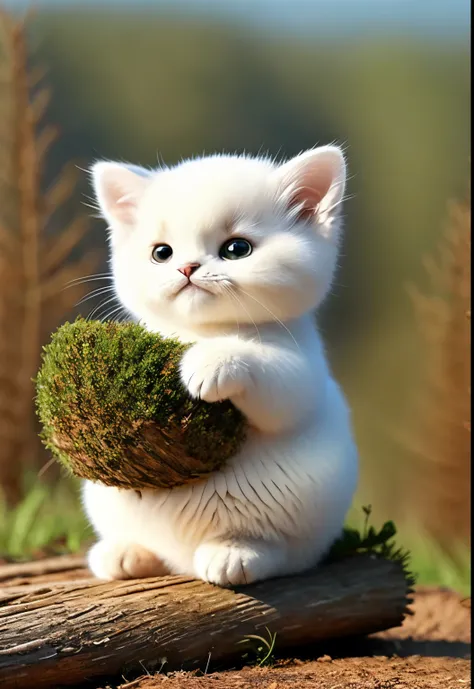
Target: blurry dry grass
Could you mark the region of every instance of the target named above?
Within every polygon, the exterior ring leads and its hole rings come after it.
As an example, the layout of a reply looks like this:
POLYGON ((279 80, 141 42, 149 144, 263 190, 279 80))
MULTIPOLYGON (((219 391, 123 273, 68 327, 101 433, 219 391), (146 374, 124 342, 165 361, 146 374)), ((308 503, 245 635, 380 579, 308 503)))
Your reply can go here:
POLYGON ((65 285, 72 279, 91 272, 96 262, 79 247, 87 232, 86 218, 78 217, 57 232, 51 231, 55 214, 69 202, 76 183, 75 168, 63 170, 48 191, 43 190, 43 176, 49 152, 58 136, 56 128, 44 121, 51 94, 44 84, 44 73, 30 69, 25 21, 17 22, 0 8, 0 489, 11 504, 21 497, 22 476, 26 468, 37 463, 40 451, 35 424, 32 379, 36 374, 43 339, 68 313, 78 300, 81 288, 64 290, 65 285))
POLYGON ((425 258, 424 265, 431 284, 430 294, 425 294, 411 286, 410 292, 423 342, 423 352, 426 369, 426 382, 423 393, 419 400, 420 408, 418 431, 411 446, 415 453, 416 459, 411 476, 414 493, 412 502, 416 507, 416 513, 426 530, 447 550, 452 551, 458 543, 470 544, 470 497, 471 413, 470 395, 471 297, 471 206, 469 196, 466 201, 451 203, 448 224, 436 256, 425 258))

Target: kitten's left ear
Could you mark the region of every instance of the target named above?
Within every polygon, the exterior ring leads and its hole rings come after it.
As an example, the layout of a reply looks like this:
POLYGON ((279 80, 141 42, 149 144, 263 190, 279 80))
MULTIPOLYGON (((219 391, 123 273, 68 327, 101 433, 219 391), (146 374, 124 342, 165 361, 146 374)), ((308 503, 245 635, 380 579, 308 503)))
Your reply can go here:
POLYGON ((299 219, 312 220, 323 225, 336 216, 340 208, 344 195, 346 179, 346 164, 342 150, 336 146, 324 146, 300 154, 278 168, 280 194, 285 204, 299 219))

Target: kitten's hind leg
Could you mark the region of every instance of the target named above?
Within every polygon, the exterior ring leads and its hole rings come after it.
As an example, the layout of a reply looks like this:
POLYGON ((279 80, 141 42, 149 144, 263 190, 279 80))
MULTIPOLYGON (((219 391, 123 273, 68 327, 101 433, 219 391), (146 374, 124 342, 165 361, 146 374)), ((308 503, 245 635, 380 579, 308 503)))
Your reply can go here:
POLYGON ((255 540, 226 539, 228 540, 216 540, 201 544, 197 549, 194 556, 194 572, 198 578, 222 587, 228 587, 246 584, 270 578, 283 573, 288 557, 287 548, 282 544, 271 543, 255 540))
POLYGON ((163 563, 156 555, 139 545, 131 543, 124 543, 102 540, 95 544, 90 550, 87 557, 89 568, 98 579, 111 580, 162 576, 170 573, 163 563))

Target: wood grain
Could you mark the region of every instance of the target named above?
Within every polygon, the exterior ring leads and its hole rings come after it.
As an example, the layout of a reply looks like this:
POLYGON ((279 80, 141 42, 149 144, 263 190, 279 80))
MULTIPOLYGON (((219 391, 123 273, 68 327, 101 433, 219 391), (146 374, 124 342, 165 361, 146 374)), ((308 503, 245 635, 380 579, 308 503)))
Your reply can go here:
POLYGON ((372 633, 399 625, 407 611, 409 588, 400 564, 364 556, 359 556, 323 566, 304 575, 277 579, 232 590, 223 589, 184 577, 168 577, 107 583, 83 579, 59 582, 22 585, 9 585, 7 580, 0 590, 0 685, 4 689, 22 689, 56 687, 79 684, 85 680, 128 673, 145 668, 152 670, 165 665, 167 670, 185 668, 204 668, 210 656, 214 667, 220 663, 238 662, 245 649, 239 642, 249 634, 266 635, 265 627, 276 633, 278 650, 333 638, 372 633))

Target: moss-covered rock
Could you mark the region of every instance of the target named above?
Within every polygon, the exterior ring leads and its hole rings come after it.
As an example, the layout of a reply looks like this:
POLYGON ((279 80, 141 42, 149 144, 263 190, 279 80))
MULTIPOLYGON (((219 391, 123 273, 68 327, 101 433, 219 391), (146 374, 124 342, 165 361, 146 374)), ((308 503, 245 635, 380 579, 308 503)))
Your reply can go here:
POLYGON ((80 319, 59 328, 43 351, 43 362, 37 377, 37 411, 43 427, 42 441, 74 475, 110 485, 135 489, 177 486, 206 475, 218 468, 237 451, 245 436, 245 422, 239 411, 229 402, 211 404, 191 399, 180 380, 179 363, 186 346, 173 339, 165 339, 136 324, 104 323, 80 319))

